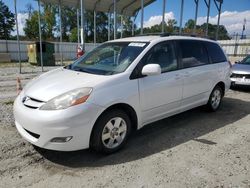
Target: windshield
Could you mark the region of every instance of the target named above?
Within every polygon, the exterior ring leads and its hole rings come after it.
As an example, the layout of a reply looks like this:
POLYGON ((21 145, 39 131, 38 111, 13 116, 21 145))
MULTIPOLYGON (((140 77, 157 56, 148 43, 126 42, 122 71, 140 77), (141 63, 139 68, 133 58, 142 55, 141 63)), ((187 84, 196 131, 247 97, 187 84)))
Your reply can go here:
POLYGON ((250 56, 248 56, 239 63, 241 64, 246 64, 250 65, 250 56))
POLYGON ((149 43, 135 42, 115 42, 111 43, 106 43, 96 48, 92 51, 88 53, 74 62, 74 63, 64 68, 66 68, 72 70, 86 72, 93 74, 106 75, 111 75, 119 73, 124 72, 127 68, 134 60, 143 50, 147 45, 149 43))

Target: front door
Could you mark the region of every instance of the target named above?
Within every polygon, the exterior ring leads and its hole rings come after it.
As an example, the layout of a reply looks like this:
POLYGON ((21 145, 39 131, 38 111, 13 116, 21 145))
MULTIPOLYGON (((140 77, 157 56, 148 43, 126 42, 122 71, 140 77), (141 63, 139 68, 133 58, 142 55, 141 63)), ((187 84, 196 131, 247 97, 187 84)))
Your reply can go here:
POLYGON ((182 93, 183 81, 181 76, 178 72, 178 65, 174 45, 171 41, 166 41, 168 42, 163 42, 156 45, 145 55, 141 62, 143 65, 150 64, 160 64, 162 72, 160 75, 152 76, 147 76, 139 79, 139 83, 140 101, 142 112, 142 120, 144 124, 154 121, 175 113, 180 109, 180 102, 182 97, 182 93))

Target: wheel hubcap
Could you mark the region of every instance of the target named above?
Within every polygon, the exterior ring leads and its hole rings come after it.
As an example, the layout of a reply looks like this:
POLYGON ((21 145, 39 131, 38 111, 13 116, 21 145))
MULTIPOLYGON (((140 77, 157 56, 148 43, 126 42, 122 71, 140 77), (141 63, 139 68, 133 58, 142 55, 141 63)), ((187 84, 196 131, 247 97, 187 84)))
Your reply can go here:
POLYGON ((104 127, 102 134, 102 143, 103 143, 105 147, 110 148, 112 148, 111 149, 119 146, 123 141, 126 135, 127 131, 127 125, 125 121, 125 120, 119 117, 114 117, 116 118, 113 118, 109 121, 108 121, 104 127))
POLYGON ((220 90, 215 90, 212 95, 211 104, 213 108, 214 109, 218 108, 219 105, 221 100, 221 94, 220 90))

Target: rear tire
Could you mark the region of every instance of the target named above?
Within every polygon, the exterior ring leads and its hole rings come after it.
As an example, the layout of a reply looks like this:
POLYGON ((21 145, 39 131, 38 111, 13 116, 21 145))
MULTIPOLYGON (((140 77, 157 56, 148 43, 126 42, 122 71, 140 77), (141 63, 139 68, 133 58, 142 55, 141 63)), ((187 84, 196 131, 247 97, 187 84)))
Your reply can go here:
POLYGON ((213 90, 210 95, 208 102, 206 106, 209 111, 214 112, 218 110, 221 104, 221 101, 223 96, 223 92, 221 87, 217 85, 213 90))
POLYGON ((97 121, 93 129, 90 142, 90 148, 95 150, 95 151, 109 154, 117 151, 123 147, 125 145, 131 130, 131 122, 129 117, 124 111, 117 109, 113 109, 115 110, 108 111, 103 114, 97 121))

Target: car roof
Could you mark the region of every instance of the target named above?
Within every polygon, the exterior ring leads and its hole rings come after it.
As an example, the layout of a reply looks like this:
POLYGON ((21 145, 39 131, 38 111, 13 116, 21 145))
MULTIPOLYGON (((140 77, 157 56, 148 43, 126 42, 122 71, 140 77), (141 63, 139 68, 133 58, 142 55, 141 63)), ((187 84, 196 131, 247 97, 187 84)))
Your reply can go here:
POLYGON ((187 36, 174 36, 176 35, 170 36, 152 35, 148 35, 146 36, 139 36, 123 38, 110 41, 108 42, 149 42, 156 41, 161 42, 159 41, 174 40, 192 40, 207 41, 216 43, 217 42, 209 39, 197 37, 187 36))
POLYGON ((130 37, 118 39, 111 41, 114 42, 124 42, 122 41, 127 42, 133 41, 140 42, 149 42, 156 39, 160 38, 160 36, 151 35, 149 36, 140 36, 130 37))

